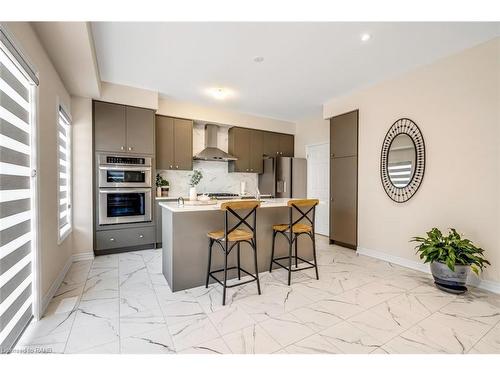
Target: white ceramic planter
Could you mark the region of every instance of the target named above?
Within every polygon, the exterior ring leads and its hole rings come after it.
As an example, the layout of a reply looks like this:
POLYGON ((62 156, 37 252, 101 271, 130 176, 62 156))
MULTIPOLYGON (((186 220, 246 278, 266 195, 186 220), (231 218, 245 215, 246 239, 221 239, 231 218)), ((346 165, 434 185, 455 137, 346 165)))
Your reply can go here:
POLYGON ((197 194, 196 187, 190 187, 189 192, 189 200, 193 201, 197 200, 197 194))

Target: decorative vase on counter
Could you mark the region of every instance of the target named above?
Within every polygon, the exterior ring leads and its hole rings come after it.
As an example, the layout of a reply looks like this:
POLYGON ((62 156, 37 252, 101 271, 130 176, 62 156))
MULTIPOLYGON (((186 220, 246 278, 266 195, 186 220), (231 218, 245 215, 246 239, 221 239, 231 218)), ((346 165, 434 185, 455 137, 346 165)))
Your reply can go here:
POLYGON ((162 195, 162 187, 160 186, 159 185, 156 189, 156 195, 157 197, 161 197, 162 195))
POLYGON ((197 194, 196 187, 190 187, 189 192, 189 200, 193 201, 197 200, 197 194))

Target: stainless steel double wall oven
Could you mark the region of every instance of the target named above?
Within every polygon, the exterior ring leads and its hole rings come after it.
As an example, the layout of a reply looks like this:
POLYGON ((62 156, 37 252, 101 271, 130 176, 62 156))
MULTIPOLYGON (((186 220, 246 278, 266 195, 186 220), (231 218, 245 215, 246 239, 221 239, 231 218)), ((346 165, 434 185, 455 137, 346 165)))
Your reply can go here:
POLYGON ((152 158, 124 155, 120 155, 98 154, 98 225, 119 224, 145 222, 152 221, 152 158))

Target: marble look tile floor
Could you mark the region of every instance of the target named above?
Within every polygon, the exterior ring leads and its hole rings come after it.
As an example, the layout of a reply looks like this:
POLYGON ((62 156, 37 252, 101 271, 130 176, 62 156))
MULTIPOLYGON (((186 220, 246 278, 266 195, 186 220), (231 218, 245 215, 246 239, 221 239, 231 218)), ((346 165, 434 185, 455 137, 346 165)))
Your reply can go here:
POLYGON ((215 285, 172 293, 161 273, 161 250, 148 250, 97 257, 93 260, 74 263, 41 320, 30 324, 15 349, 21 351, 27 347, 54 353, 236 353, 241 354, 282 353, 473 353, 500 353, 500 296, 473 288, 466 295, 456 296, 436 290, 429 275, 363 256, 358 256, 351 250, 329 245, 325 237, 317 236, 320 281, 314 280, 314 270, 294 272, 291 286, 286 285, 286 272, 282 270, 260 273, 262 295, 258 296, 254 282, 228 291, 228 305, 222 306, 221 286, 215 285))

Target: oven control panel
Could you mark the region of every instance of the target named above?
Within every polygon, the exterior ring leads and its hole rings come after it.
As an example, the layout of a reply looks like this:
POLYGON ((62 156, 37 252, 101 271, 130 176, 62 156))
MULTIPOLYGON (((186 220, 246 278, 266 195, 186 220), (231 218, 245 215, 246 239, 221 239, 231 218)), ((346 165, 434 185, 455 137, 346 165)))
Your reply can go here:
POLYGON ((145 163, 145 158, 124 157, 118 156, 107 156, 106 159, 106 163, 109 164, 119 164, 138 165, 144 165, 145 163))

